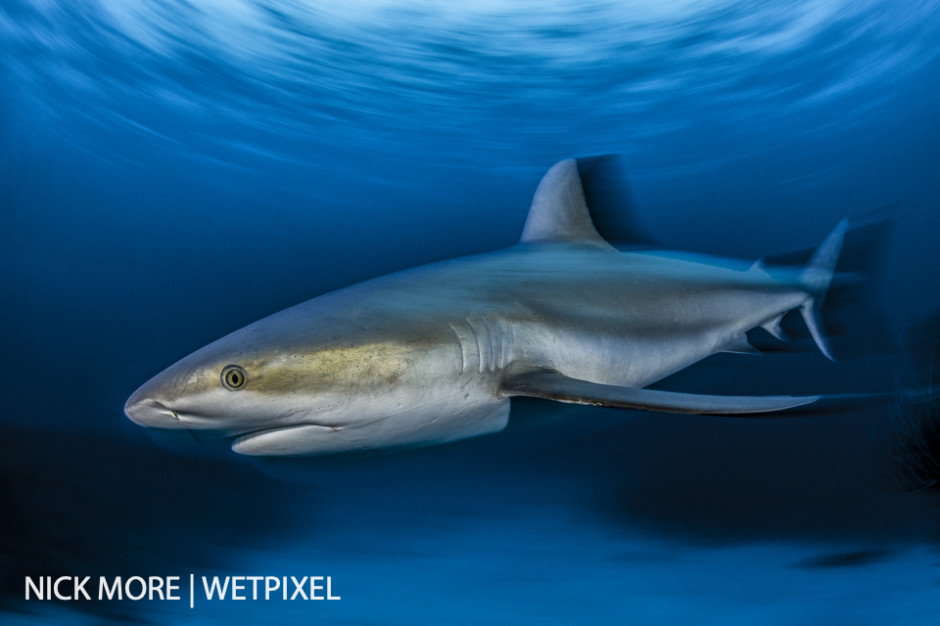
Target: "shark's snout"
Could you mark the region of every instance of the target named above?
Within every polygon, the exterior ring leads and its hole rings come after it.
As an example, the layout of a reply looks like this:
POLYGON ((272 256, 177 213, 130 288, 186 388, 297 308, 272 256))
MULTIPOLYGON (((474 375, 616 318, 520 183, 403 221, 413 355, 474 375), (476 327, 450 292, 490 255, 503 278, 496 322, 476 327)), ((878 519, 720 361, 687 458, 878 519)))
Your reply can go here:
POLYGON ((157 428, 177 428, 182 426, 180 419, 176 412, 157 401, 149 398, 137 392, 129 398, 123 410, 129 419, 142 426, 157 428))

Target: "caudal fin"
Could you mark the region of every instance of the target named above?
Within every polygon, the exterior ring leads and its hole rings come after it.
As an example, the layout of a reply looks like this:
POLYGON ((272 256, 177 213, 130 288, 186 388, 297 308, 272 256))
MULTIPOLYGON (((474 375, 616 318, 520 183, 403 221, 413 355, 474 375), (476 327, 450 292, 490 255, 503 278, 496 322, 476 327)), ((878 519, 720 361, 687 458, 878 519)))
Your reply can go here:
POLYGON ((816 344, 825 357, 835 362, 828 339, 822 329, 821 312, 826 293, 832 281, 845 235, 848 228, 848 219, 844 217, 817 249, 800 275, 800 279, 810 292, 810 297, 800 308, 802 316, 809 331, 816 344))

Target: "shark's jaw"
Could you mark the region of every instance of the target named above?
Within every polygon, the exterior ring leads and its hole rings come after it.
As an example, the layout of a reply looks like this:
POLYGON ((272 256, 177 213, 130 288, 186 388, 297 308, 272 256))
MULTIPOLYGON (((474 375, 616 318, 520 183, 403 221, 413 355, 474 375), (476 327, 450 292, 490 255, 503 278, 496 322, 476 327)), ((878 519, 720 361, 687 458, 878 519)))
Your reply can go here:
POLYGON ((248 432, 237 437, 232 444, 232 450, 237 453, 249 456, 279 456, 308 454, 329 452, 330 446, 329 436, 343 430, 343 426, 327 426, 315 424, 300 424, 296 425, 262 429, 248 432), (316 442, 321 442, 319 447, 316 442))

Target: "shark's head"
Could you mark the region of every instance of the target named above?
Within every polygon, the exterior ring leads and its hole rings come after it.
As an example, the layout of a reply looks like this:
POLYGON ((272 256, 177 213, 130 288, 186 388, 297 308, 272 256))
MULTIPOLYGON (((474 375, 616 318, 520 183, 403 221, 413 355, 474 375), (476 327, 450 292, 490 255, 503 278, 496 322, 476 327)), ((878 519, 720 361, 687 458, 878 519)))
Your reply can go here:
POLYGON ((437 443, 495 431, 505 427, 509 400, 495 399, 482 384, 461 380, 460 353, 452 332, 382 332, 335 320, 327 332, 304 332, 295 322, 298 316, 290 309, 231 334, 186 357, 145 383, 127 400, 124 413, 139 425, 153 428, 212 432, 233 437, 232 450, 247 455, 310 455, 437 443))

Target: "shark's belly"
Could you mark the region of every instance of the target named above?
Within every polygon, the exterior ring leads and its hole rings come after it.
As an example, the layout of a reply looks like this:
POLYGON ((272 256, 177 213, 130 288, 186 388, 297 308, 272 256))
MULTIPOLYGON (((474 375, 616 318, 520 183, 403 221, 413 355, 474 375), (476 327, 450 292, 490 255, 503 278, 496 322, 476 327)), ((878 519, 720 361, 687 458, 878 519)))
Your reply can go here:
POLYGON ((517 364, 524 368, 555 370, 572 378, 619 386, 644 387, 683 369, 710 355, 727 350, 745 341, 744 333, 769 321, 798 305, 802 295, 781 293, 773 295, 736 293, 720 301, 715 299, 704 304, 700 300, 677 298, 641 309, 594 302, 570 311, 567 315, 539 318, 517 325, 514 331, 516 347, 514 354, 517 364))
POLYGON ((684 368, 718 351, 718 333, 673 335, 591 332, 582 328, 529 328, 528 338, 535 343, 519 360, 518 364, 524 369, 548 369, 555 370, 569 377, 593 382, 623 386, 644 387, 684 368))

